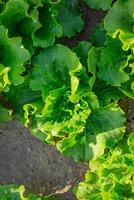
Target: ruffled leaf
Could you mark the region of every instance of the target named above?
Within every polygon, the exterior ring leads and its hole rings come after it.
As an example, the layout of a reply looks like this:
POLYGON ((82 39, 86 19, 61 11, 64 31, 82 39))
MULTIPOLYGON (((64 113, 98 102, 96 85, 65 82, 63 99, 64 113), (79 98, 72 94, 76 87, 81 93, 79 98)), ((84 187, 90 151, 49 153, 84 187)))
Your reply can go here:
POLYGON ((59 12, 57 18, 58 22, 62 25, 63 29, 63 35, 69 37, 70 37, 74 36, 77 32, 80 32, 84 25, 84 23, 82 19, 80 14, 78 2, 75 0, 71 1, 73 0, 67 0, 69 1, 63 0, 59 6, 59 12))
MULTIPOLYGON (((82 67, 76 54, 74 53, 68 48, 62 45, 55 45, 46 49, 39 54, 39 55, 34 58, 33 63, 35 66, 31 77, 30 86, 32 90, 39 90, 43 91, 43 94, 45 97, 49 90, 53 90, 64 85, 66 85, 73 90, 72 91, 77 89, 76 86, 76 82, 77 76, 75 79, 75 85, 74 83, 74 79, 71 79, 71 77, 74 77, 76 73, 80 71, 82 67)), ((79 81, 77 79, 77 85, 79 81)))
POLYGON ((134 47, 134 33, 133 29, 134 23, 134 5, 133 0, 123 1, 125 0, 118 0, 109 11, 105 18, 104 22, 104 26, 107 32, 111 34, 114 38, 115 37, 118 35, 123 44, 123 49, 126 50, 127 50, 134 47))
POLYGON ((0 93, 1 91, 8 92, 9 91, 9 87, 11 83, 9 79, 9 74, 8 76, 10 69, 10 67, 4 67, 4 66, 0 64, 0 93))
POLYGON ((46 2, 45 2, 43 6, 38 9, 39 13, 39 21, 41 25, 41 27, 37 30, 34 33, 32 37, 33 41, 33 45, 37 47, 37 46, 41 46, 42 48, 47 47, 51 45, 55 42, 56 37, 60 37, 62 34, 62 29, 61 25, 57 22, 56 18, 57 14, 57 10, 55 10, 51 4, 46 2))
POLYGON ((6 67, 10 67, 9 76, 10 82, 14 84, 14 85, 18 85, 22 83, 24 81, 24 77, 21 76, 22 73, 25 69, 23 65, 28 60, 30 56, 28 52, 23 46, 21 42, 21 38, 18 37, 14 38, 10 38, 8 37, 8 33, 6 28, 3 27, 5 26, 0 26, 0 50, 1 48, 0 56, 1 64, 6 67))
POLYGON ((41 26, 38 20, 37 16, 33 16, 32 11, 29 12, 31 15, 31 17, 28 13, 28 10, 31 10, 28 5, 27 1, 23 0, 10 0, 6 3, 5 8, 1 14, 0 15, 0 23, 5 26, 5 27, 9 29, 9 35, 12 36, 19 36, 21 35, 22 37, 31 36, 35 30, 39 28, 41 26), (21 24, 21 26, 18 25, 21 24))
POLYGON ((120 140, 121 140, 125 132, 125 125, 124 127, 125 118, 122 111, 120 109, 116 104, 110 104, 110 105, 98 109, 92 112, 90 116, 87 121, 86 130, 85 128, 86 142, 86 146, 87 144, 85 155, 86 153, 86 158, 90 160, 91 159, 95 158, 98 156, 103 154, 105 149, 107 148, 111 148, 120 140))
POLYGON ((116 148, 115 150, 112 150, 105 154, 90 162, 90 170, 91 171, 86 174, 85 181, 79 184, 75 191, 77 198, 80 200, 95 199, 93 198, 104 200, 110 199, 108 200, 119 199, 117 200, 124 199, 129 200, 134 198, 134 189, 133 178, 134 159, 134 155, 128 153, 124 154, 122 152, 120 148, 116 148))
POLYGON ((127 53, 122 50, 122 46, 119 40, 113 39, 109 37, 105 48, 102 49, 100 56, 100 60, 98 63, 99 70, 98 75, 99 78, 103 80, 108 84, 112 85, 113 86, 122 86, 120 85, 128 80, 129 80, 129 76, 125 71, 125 69, 128 65, 128 60, 127 53))

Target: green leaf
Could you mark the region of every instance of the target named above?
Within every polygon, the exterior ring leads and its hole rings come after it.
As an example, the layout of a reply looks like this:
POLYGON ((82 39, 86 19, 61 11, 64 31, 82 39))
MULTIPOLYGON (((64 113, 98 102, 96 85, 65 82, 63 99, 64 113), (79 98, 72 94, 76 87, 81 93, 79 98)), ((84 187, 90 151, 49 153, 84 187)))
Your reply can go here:
POLYGON ((12 119, 12 115, 11 117, 12 114, 12 111, 8 109, 7 109, 0 104, 0 123, 6 122, 11 120, 12 119))
POLYGON ((54 138, 58 138, 59 136, 59 140, 64 140, 61 142, 59 142, 58 147, 61 151, 65 151, 69 146, 69 145, 72 146, 73 141, 78 133, 82 132, 87 118, 90 113, 90 109, 84 103, 84 101, 80 100, 77 104, 71 103, 69 100, 67 92, 66 94, 66 89, 64 86, 63 88, 59 88, 55 90, 51 91, 45 101, 45 105, 41 115, 36 116, 37 120, 37 124, 38 128, 47 136, 46 142, 54 142, 54 138), (67 140, 68 145, 64 145, 63 143, 66 142, 67 140))
POLYGON ((81 14, 80 14, 78 2, 75 0, 71 1, 73 0, 67 0, 69 1, 64 0, 62 2, 61 0, 61 5, 59 5, 59 12, 57 18, 58 22, 62 25, 63 29, 63 35, 68 37, 72 37, 73 36, 78 32, 80 32, 84 25, 84 23, 81 17, 81 14))
POLYGON ((32 91, 30 87, 29 86, 29 81, 28 79, 24 81, 23 84, 22 84, 18 86, 10 86, 10 90, 6 95, 6 96, 8 100, 11 104, 13 109, 13 114, 18 117, 18 118, 21 122, 23 125, 28 126, 30 123, 32 127, 33 125, 33 119, 31 115, 35 112, 39 113, 44 104, 41 96, 41 92, 37 91, 32 91))
MULTIPOLYGON (((38 126, 41 131, 48 134, 47 142, 51 142, 53 137, 59 137, 59 142, 57 142, 57 148, 66 155, 73 157, 76 161, 81 160, 89 160, 97 157, 103 154, 106 148, 111 148, 117 144, 117 142, 121 140, 125 132, 125 127, 124 125, 125 119, 123 114, 119 107, 118 108, 116 104, 112 104, 106 107, 99 108, 91 112, 91 113, 85 110, 77 112, 77 116, 73 111, 73 116, 68 120, 58 123, 58 117, 56 122, 50 123, 50 117, 47 123, 45 121, 45 115, 41 117, 38 122, 38 126)), ((51 112, 52 118, 54 118, 54 112, 51 112)), ((59 113, 60 116, 64 114, 59 113)), ((59 107, 61 105, 58 103, 59 107)))
MULTIPOLYGON (((41 111, 37 105, 36 102, 32 101, 31 103, 25 105, 24 107, 25 115, 24 113, 25 123, 29 123, 29 115, 32 122, 30 124, 30 128, 32 132, 33 135, 50 144, 56 144, 58 150, 62 152, 67 155, 74 157, 75 160, 84 159, 83 151, 85 147, 85 143, 81 137, 81 143, 78 136, 81 132, 82 134, 87 119, 91 111, 89 107, 88 109, 88 104, 85 100, 81 99, 88 96, 87 95, 83 95, 79 97, 79 101, 78 102, 74 104, 75 103, 70 102, 69 98, 70 92, 69 95, 67 90, 66 92, 66 88, 64 85, 63 87, 55 89, 56 90, 51 90, 45 100, 44 107, 41 111), (70 148, 73 148, 77 149, 77 153, 70 153, 70 148), (81 148, 80 148, 79 144, 82 143, 81 148), (78 149, 81 149, 80 152, 78 152, 78 149)), ((95 100, 95 98, 93 94, 89 94, 90 98, 89 101, 93 99, 95 100)), ((95 107, 96 105, 92 105, 95 107)), ((83 133, 82 136, 83 138, 83 133)))
POLYGON ((28 199, 23 197, 24 190, 25 192, 24 186, 21 186, 19 187, 15 185, 3 185, 5 186, 0 186, 0 194, 1 200, 8 200, 6 199, 15 200, 26 200, 28 199))
POLYGON ((32 116, 36 114, 38 115, 39 113, 40 115, 43 108, 43 104, 42 99, 38 98, 39 99, 34 99, 32 102, 28 103, 23 106, 24 114, 24 122, 23 122, 26 127, 30 126, 29 125, 30 123, 32 127, 33 126, 34 120, 33 118, 32 120, 32 116))
POLYGON ((87 121, 86 130, 85 128, 86 142, 87 147, 86 150, 86 158, 89 160, 97 157, 98 156, 103 154, 105 149, 107 148, 111 148, 120 140, 121 140, 125 132, 125 128, 124 124, 125 122, 125 118, 123 113, 117 105, 118 104, 113 103, 105 107, 102 107, 98 109, 93 111, 90 115, 87 121))
POLYGON ((82 64, 86 69, 87 67, 87 62, 89 49, 90 51, 92 47, 92 44, 87 41, 83 41, 81 42, 73 49, 76 53, 78 57, 79 57, 82 64))
POLYGON ((24 77, 21 76, 22 73, 25 69, 23 65, 28 60, 30 56, 27 50, 25 49, 24 48, 21 42, 21 38, 17 37, 13 38, 9 38, 8 35, 7 29, 2 26, 0 26, 0 50, 1 50, 0 54, 1 64, 6 67, 10 67, 9 76, 9 78, 10 82, 14 84, 14 85, 18 85, 22 83, 24 81, 24 77))
POLYGON ((133 0, 123 1, 125 0, 118 0, 109 11, 105 18, 104 22, 104 26, 107 32, 111 34, 114 38, 115 37, 118 35, 123 44, 123 49, 126 50, 134 47, 134 34, 133 30, 134 22, 134 7, 133 0))
POLYGON ((11 83, 8 76, 10 69, 9 67, 4 67, 4 66, 0 64, 0 93, 1 91, 8 92, 9 88, 9 87, 11 83))
POLYGON ((42 6, 43 1, 41 0, 23 0, 26 1, 29 5, 28 13, 33 19, 38 20, 38 17, 39 13, 38 8, 42 6))
POLYGON ((56 37, 60 37, 62 34, 62 29, 61 25, 57 22, 56 18, 57 14, 57 10, 55 10, 51 4, 45 2, 43 6, 38 9, 39 13, 39 21, 41 25, 41 27, 37 30, 34 33, 32 37, 33 41, 33 44, 35 47, 39 46, 43 47, 41 48, 47 47, 51 45, 55 42, 56 37))
POLYGON ((131 133, 128 139, 128 144, 130 152, 132 152, 134 155, 134 133, 131 133))
POLYGON ((134 76, 132 76, 134 75, 130 76, 130 80, 123 84, 122 85, 119 89, 121 89, 119 90, 127 96, 133 99, 134 99, 134 76))
POLYGON ((97 199, 108 200, 119 199, 117 200, 123 199, 130 200, 134 198, 134 194, 133 175, 134 161, 134 157, 131 153, 127 153, 123 154, 119 146, 117 148, 113 149, 98 157, 94 160, 90 161, 90 171, 88 172, 87 173, 85 177, 85 181, 79 184, 77 188, 76 187, 74 191, 76 195, 79 200, 88 200, 96 198, 97 199))
POLYGON ((15 25, 26 16, 26 13, 28 9, 28 5, 25 1, 21 0, 11 0, 6 3, 5 8, 1 14, 0 15, 0 23, 10 30, 11 30, 11 32, 13 31, 17 31, 13 29, 15 29, 15 25), (15 7, 19 8, 20 9, 15 9, 17 8, 15 7), (15 17, 18 16, 17 18, 15 17), (16 4, 16 7, 15 6, 16 4))
MULTIPOLYGON (((79 149, 81 155, 81 150, 84 151, 83 150, 83 145, 82 148, 80 151, 80 146, 78 145, 82 142, 79 141, 79 134, 82 134, 83 131, 86 123, 86 121, 91 111, 89 110, 91 109, 83 109, 83 111, 76 112, 76 113, 74 112, 72 117, 71 119, 66 121, 63 125, 62 131, 66 132, 64 133, 69 133, 69 135, 66 139, 66 137, 62 140, 57 143, 57 147, 61 152, 65 152, 66 155, 70 155, 70 148, 75 146, 75 149, 77 145, 77 153, 79 149)), ((75 160, 79 159, 77 158, 79 157, 75 155, 76 154, 72 154, 75 160)), ((82 160, 83 160, 85 156, 83 154, 82 160)), ((80 157, 82 156, 78 156, 80 157)), ((83 141, 83 138, 82 139, 83 141)))
POLYGON ((106 31, 105 31, 103 23, 98 23, 92 33, 90 37, 90 40, 95 47, 103 47, 105 43, 106 37, 106 31))
MULTIPOLYGON (((3 11, 0 15, 0 23, 5 26, 5 27, 9 29, 9 36, 20 36, 20 33, 22 37, 27 36, 31 36, 35 30, 39 28, 41 26, 39 22, 35 18, 35 16, 31 16, 34 14, 28 15, 28 9, 30 10, 29 6, 25 0, 9 0, 6 4, 5 8, 3 11), (21 26, 18 25, 21 24, 21 26), (16 9, 17 8, 19 9, 16 9)), ((30 14, 32 12, 31 10, 30 14)))
POLYGON ((104 10, 108 10, 111 6, 112 2, 112 0, 85 0, 85 1, 89 7, 90 6, 92 8, 96 9, 100 9, 100 8, 104 10))
POLYGON ((96 69, 98 60, 99 50, 94 47, 90 50, 89 50, 88 54, 88 58, 87 62, 88 66, 88 71, 90 74, 90 78, 89 83, 90 89, 91 91, 96 80, 96 69))
POLYGON ((55 37, 58 37, 62 35, 62 32, 61 25, 57 23, 56 18, 57 9, 50 3, 47 1, 41 2, 41 0, 36 1, 18 0, 10 0, 6 3, 5 8, 1 14, 0 15, 0 24, 4 25, 5 27, 9 29, 9 35, 10 37, 17 36, 21 36, 22 38, 23 44, 24 44, 26 48, 28 48, 32 55, 33 47, 34 46, 40 46, 44 48, 53 44, 55 40, 55 37), (27 41, 28 43, 30 45, 27 45, 27 41))
POLYGON ((112 85, 113 86, 122 86, 120 85, 128 80, 129 80, 129 76, 125 71, 125 69, 128 65, 128 60, 127 53, 122 50, 122 45, 120 41, 116 39, 113 39, 109 37, 105 48, 103 48, 100 54, 100 60, 98 63, 99 72, 98 73, 98 77, 102 80, 103 80, 108 84, 112 85))
POLYGON ((125 98, 125 94, 122 93, 118 87, 108 85, 107 86, 105 82, 99 79, 97 79, 94 85, 93 91, 94 89, 95 93, 96 94, 101 105, 105 106, 109 104, 113 101, 114 101, 118 102, 121 98, 125 98))
POLYGON ((67 86, 74 91, 77 89, 76 85, 75 85, 77 81, 77 85, 79 82, 76 77, 75 79, 75 72, 76 73, 80 71, 82 67, 76 54, 74 53, 68 48, 62 45, 54 45, 42 51, 39 55, 34 58, 33 63, 35 67, 34 66, 33 72, 31 76, 30 86, 32 90, 39 90, 43 91, 43 93, 44 99, 50 90, 51 90, 55 89, 64 85, 68 85, 67 86), (74 84, 74 78, 75 82, 74 84), (70 78, 73 77, 72 79, 70 78))

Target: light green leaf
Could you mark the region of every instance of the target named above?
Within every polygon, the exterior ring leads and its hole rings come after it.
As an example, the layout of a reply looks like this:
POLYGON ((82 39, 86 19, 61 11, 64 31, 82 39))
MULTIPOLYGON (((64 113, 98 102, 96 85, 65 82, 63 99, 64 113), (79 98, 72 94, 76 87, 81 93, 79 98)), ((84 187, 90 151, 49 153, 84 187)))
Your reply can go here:
POLYGON ((10 69, 10 67, 4 67, 4 66, 0 64, 0 93, 1 91, 8 92, 9 88, 9 87, 11 83, 8 76, 10 69))
POLYGON ((43 104, 42 99, 39 98, 32 101, 33 102, 28 103, 23 106, 24 114, 24 122, 23 122, 26 127, 28 127, 31 122, 31 127, 32 125, 32 124, 34 121, 32 118, 33 115, 37 115, 42 113, 41 112, 43 108, 43 104))
POLYGON ((37 121, 37 125, 38 127, 47 137, 46 141, 51 143, 54 142, 54 138, 59 138, 59 140, 63 140, 62 141, 58 143, 58 148, 62 151, 64 151, 71 146, 77 134, 83 131, 84 125, 86 122, 86 120, 90 113, 90 109, 87 106, 89 105, 83 105, 83 103, 81 99, 77 104, 74 104, 70 102, 66 92, 66 88, 64 86, 63 88, 59 88, 55 90, 51 91, 45 101, 45 105, 41 115, 36 116, 37 121), (68 141, 68 145, 63 145, 64 142, 68 141))
POLYGON ((1 123, 5 122, 10 121, 12 118, 11 114, 12 116, 12 111, 8 109, 7 109, 0 104, 0 123, 3 122, 1 123))
POLYGON ((87 148, 85 154, 86 152, 86 158, 90 159, 88 160, 95 158, 99 155, 102 155, 104 152, 105 148, 111 148, 120 140, 121 140, 125 132, 125 128, 124 124, 125 122, 125 118, 123 113, 117 105, 118 104, 113 103, 105 107, 100 108, 92 112, 89 117, 87 121, 86 130, 85 128, 86 140, 87 148))
MULTIPOLYGON (((80 114, 80 112, 78 117, 74 116, 68 123, 68 128, 71 127, 71 121, 73 119, 72 123, 74 123, 75 123, 75 119, 77 119, 77 123, 78 129, 77 128, 75 124, 74 124, 73 125, 74 129, 71 128, 70 131, 69 137, 68 137, 59 141, 57 144, 58 149, 64 153, 65 155, 73 157, 76 160, 90 160, 99 156, 99 155, 103 155, 105 149, 114 147, 117 143, 119 141, 122 139, 125 132, 125 125, 124 127, 125 118, 122 111, 120 109, 116 104, 112 104, 110 105, 105 107, 99 108, 93 111, 89 114, 86 116, 84 113, 84 109, 83 111, 84 117, 85 115, 86 124, 81 122, 82 121, 78 120, 80 114), (83 131, 81 126, 81 124, 82 126, 83 124, 84 128, 83 131)), ((61 132, 65 128, 59 126, 61 128, 61 132)))
POLYGON ((111 200, 115 199, 120 200, 122 199, 127 200, 132 200, 134 197, 133 173, 134 163, 134 155, 130 154, 123 154, 120 148, 116 148, 111 150, 101 156, 98 157, 94 160, 90 161, 90 171, 86 173, 85 181, 79 184, 77 188, 76 187, 74 191, 76 195, 79 200, 88 200, 96 198, 96 199, 107 200, 111 200))
POLYGON ((128 139, 128 144, 130 152, 132 152, 134 155, 134 133, 131 133, 128 139))
POLYGON ((8 200, 6 199, 15 200, 26 200, 28 199, 23 196, 24 190, 25 192, 24 186, 20 186, 20 187, 16 185, 3 185, 5 186, 0 186, 0 194, 1 200, 8 200))
POLYGON ((133 0, 123 1, 125 0, 118 0, 109 11, 105 18, 104 22, 104 26, 107 32, 111 34, 114 38, 115 37, 118 35, 123 44, 123 49, 126 50, 130 48, 134 47, 134 34, 133 30, 134 22, 134 7, 133 0))

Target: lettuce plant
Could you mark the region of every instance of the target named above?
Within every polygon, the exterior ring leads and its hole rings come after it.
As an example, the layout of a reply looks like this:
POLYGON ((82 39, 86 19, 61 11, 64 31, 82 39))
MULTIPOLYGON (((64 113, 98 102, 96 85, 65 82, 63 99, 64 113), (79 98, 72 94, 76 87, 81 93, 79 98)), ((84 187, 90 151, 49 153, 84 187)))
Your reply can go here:
POLYGON ((83 41, 71 48, 66 46, 61 43, 64 37, 68 38, 73 37, 83 29, 84 23, 80 10, 79 2, 75 0, 5 0, 0 2, 0 91, 0 99, 5 98, 10 104, 11 109, 1 101, 0 108, 0 122, 7 121, 15 117, 24 125, 30 129, 31 134, 39 138, 45 143, 55 145, 58 151, 67 156, 71 157, 76 161, 90 161, 90 170, 86 176, 85 182, 79 184, 75 191, 77 198, 83 200, 90 200, 94 199, 103 200, 123 200, 121 199, 129 200, 134 199, 133 172, 134 168, 133 157, 133 147, 134 139, 133 134, 126 134, 126 119, 125 114, 120 105, 119 101, 129 98, 134 99, 134 4, 133 0, 99 0, 84 0, 85 4, 91 9, 100 9, 104 10, 106 15, 98 24, 87 41, 83 41))

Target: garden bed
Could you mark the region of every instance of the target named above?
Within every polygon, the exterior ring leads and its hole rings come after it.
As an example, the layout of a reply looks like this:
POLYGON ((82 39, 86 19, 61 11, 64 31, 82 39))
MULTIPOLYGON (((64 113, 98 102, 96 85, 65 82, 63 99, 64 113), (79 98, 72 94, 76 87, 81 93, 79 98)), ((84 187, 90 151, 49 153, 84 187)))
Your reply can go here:
MULTIPOLYGON (((15 120, 0 125, 0 181, 1 185, 13 183, 21 185, 25 185, 26 189, 26 193, 31 192, 37 194, 42 194, 46 195, 51 194, 55 194, 63 200, 74 200, 73 189, 79 182, 84 181, 84 177, 87 170, 89 169, 88 162, 75 162, 73 159, 66 157, 57 151, 55 147, 42 143, 42 141, 31 135, 28 129, 18 123, 15 117, 15 120)), ((84 23, 84 28, 78 33, 74 37, 68 38, 69 37, 64 37, 57 39, 56 44, 58 42, 71 48, 75 47, 79 42, 88 40, 90 37, 97 24, 106 14, 106 12, 101 10, 95 10, 90 8, 81 0, 79 2, 80 9, 84 23)), ((127 134, 134 132, 134 100, 128 98, 121 101, 120 105, 123 111, 125 112, 127 120, 126 124, 127 130, 127 134)), ((4 98, 3 92, 0 96, 0 102, 4 107, 9 108, 13 108, 10 100, 4 98)), ((37 51, 41 50, 39 48, 37 51)))

